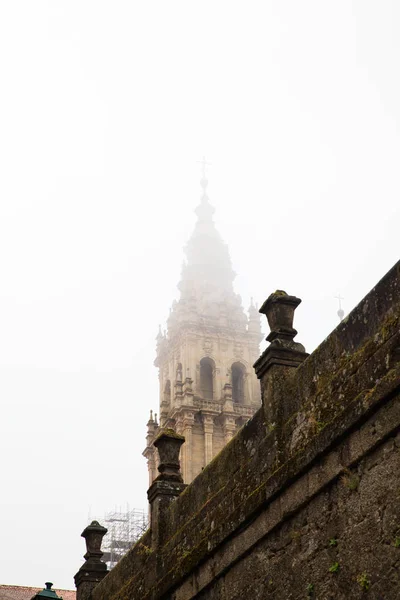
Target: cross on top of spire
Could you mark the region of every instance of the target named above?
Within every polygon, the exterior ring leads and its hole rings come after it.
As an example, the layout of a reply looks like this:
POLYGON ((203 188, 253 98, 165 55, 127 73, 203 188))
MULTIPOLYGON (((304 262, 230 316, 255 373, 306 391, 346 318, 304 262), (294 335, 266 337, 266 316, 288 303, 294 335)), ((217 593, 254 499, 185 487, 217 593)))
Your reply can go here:
POLYGON ((342 307, 341 301, 345 299, 339 294, 334 297, 338 300, 339 304, 339 309, 337 312, 338 318, 339 316, 340 321, 342 321, 345 313, 342 307))
POLYGON ((203 156, 202 160, 196 162, 202 165, 202 176, 205 180, 206 178, 206 168, 207 166, 211 166, 211 163, 207 162, 206 161, 205 156, 203 156))
POLYGON ((341 304, 341 300, 345 300, 344 299, 340 294, 340 292, 336 297, 335 295, 335 300, 336 298, 339 302, 339 309, 343 308, 342 307, 341 304))
MULTIPOLYGON (((202 177, 200 181, 201 186, 203 190, 203 194, 201 200, 201 205, 208 204, 208 199, 206 189, 207 191, 208 181, 206 177, 206 168, 207 166, 211 166, 211 163, 207 162, 205 158, 205 156, 203 156, 202 160, 196 162, 202 165, 202 177)), ((208 216, 211 217, 213 212, 215 212, 213 208, 208 216)), ((198 212, 198 216, 200 216, 198 212)))
POLYGON ((202 161, 196 161, 202 165, 202 177, 200 181, 200 184, 203 190, 200 204, 195 211, 201 222, 205 222, 207 221, 211 222, 214 211, 214 208, 210 205, 209 200, 207 195, 207 191, 208 181, 206 177, 206 167, 211 165, 211 163, 207 162, 204 155, 202 161))

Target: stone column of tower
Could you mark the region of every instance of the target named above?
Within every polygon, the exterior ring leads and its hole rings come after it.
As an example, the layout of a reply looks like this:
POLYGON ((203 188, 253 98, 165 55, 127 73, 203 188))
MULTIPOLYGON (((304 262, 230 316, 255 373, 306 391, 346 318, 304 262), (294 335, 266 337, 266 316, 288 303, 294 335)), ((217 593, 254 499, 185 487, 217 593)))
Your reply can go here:
POLYGON ((252 301, 248 315, 243 310, 240 296, 233 291, 234 275, 228 249, 216 229, 213 218, 214 209, 209 202, 206 191, 208 183, 204 174, 201 183, 203 192, 200 204, 196 209, 197 221, 192 235, 185 248, 186 257, 179 285, 180 297, 178 301, 174 301, 167 324, 167 332, 159 332, 157 339, 157 356, 155 364, 159 369, 160 397, 160 423, 156 425, 152 418, 148 424, 147 446, 144 454, 148 461, 150 483, 156 470, 156 456, 152 441, 160 428, 171 428, 185 436, 186 441, 181 452, 182 471, 185 483, 189 483, 222 448, 242 425, 259 407, 261 403, 259 385, 252 366, 259 356, 259 344, 261 340, 260 316, 252 301))

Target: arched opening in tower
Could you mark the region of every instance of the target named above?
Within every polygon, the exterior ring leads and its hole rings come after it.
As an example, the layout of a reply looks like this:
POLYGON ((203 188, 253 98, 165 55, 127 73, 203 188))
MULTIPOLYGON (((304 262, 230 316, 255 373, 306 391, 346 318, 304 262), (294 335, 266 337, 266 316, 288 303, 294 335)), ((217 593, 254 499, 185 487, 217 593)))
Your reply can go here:
POLYGON ((213 400, 213 387, 214 365, 214 361, 207 357, 200 360, 200 385, 201 393, 203 398, 213 400))
POLYGON ((232 365, 231 371, 232 375, 232 401, 237 402, 243 403, 245 398, 244 391, 245 369, 241 363, 237 362, 232 365))

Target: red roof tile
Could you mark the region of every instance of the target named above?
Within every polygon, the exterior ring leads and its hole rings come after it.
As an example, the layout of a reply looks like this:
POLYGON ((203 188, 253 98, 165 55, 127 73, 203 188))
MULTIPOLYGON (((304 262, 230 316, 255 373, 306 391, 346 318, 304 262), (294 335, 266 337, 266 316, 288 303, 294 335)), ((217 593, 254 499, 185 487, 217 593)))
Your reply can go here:
MULTIPOLYGON (((33 596, 44 588, 39 588, 19 586, 14 586, 0 585, 0 600, 31 600, 33 596)), ((53 588, 56 592, 58 596, 60 596, 65 600, 76 600, 76 592, 71 590, 62 590, 57 588, 53 588)))

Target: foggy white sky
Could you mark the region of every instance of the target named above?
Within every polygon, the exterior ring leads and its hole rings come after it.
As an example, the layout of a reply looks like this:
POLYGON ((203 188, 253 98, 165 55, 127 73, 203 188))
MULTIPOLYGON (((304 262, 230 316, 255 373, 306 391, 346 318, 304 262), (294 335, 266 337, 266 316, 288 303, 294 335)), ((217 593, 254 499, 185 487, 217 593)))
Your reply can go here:
POLYGON ((158 323, 165 321, 178 284, 184 245, 192 230, 200 194, 198 161, 204 153, 212 165, 209 171, 209 197, 216 210, 217 225, 230 250, 237 276, 236 287, 247 308, 251 294, 260 303, 277 287, 304 299, 295 316, 298 338, 310 352, 338 324, 336 293, 341 292, 348 313, 399 257, 400 59, 400 3, 395 0, 284 1, 113 1, 3 0, 0 5, 0 397, 1 515, 0 584, 40 585, 50 579, 56 588, 71 587, 85 548, 80 534, 89 517, 122 506, 146 507, 147 471, 142 453, 149 409, 158 407, 157 374, 153 364, 158 323))

